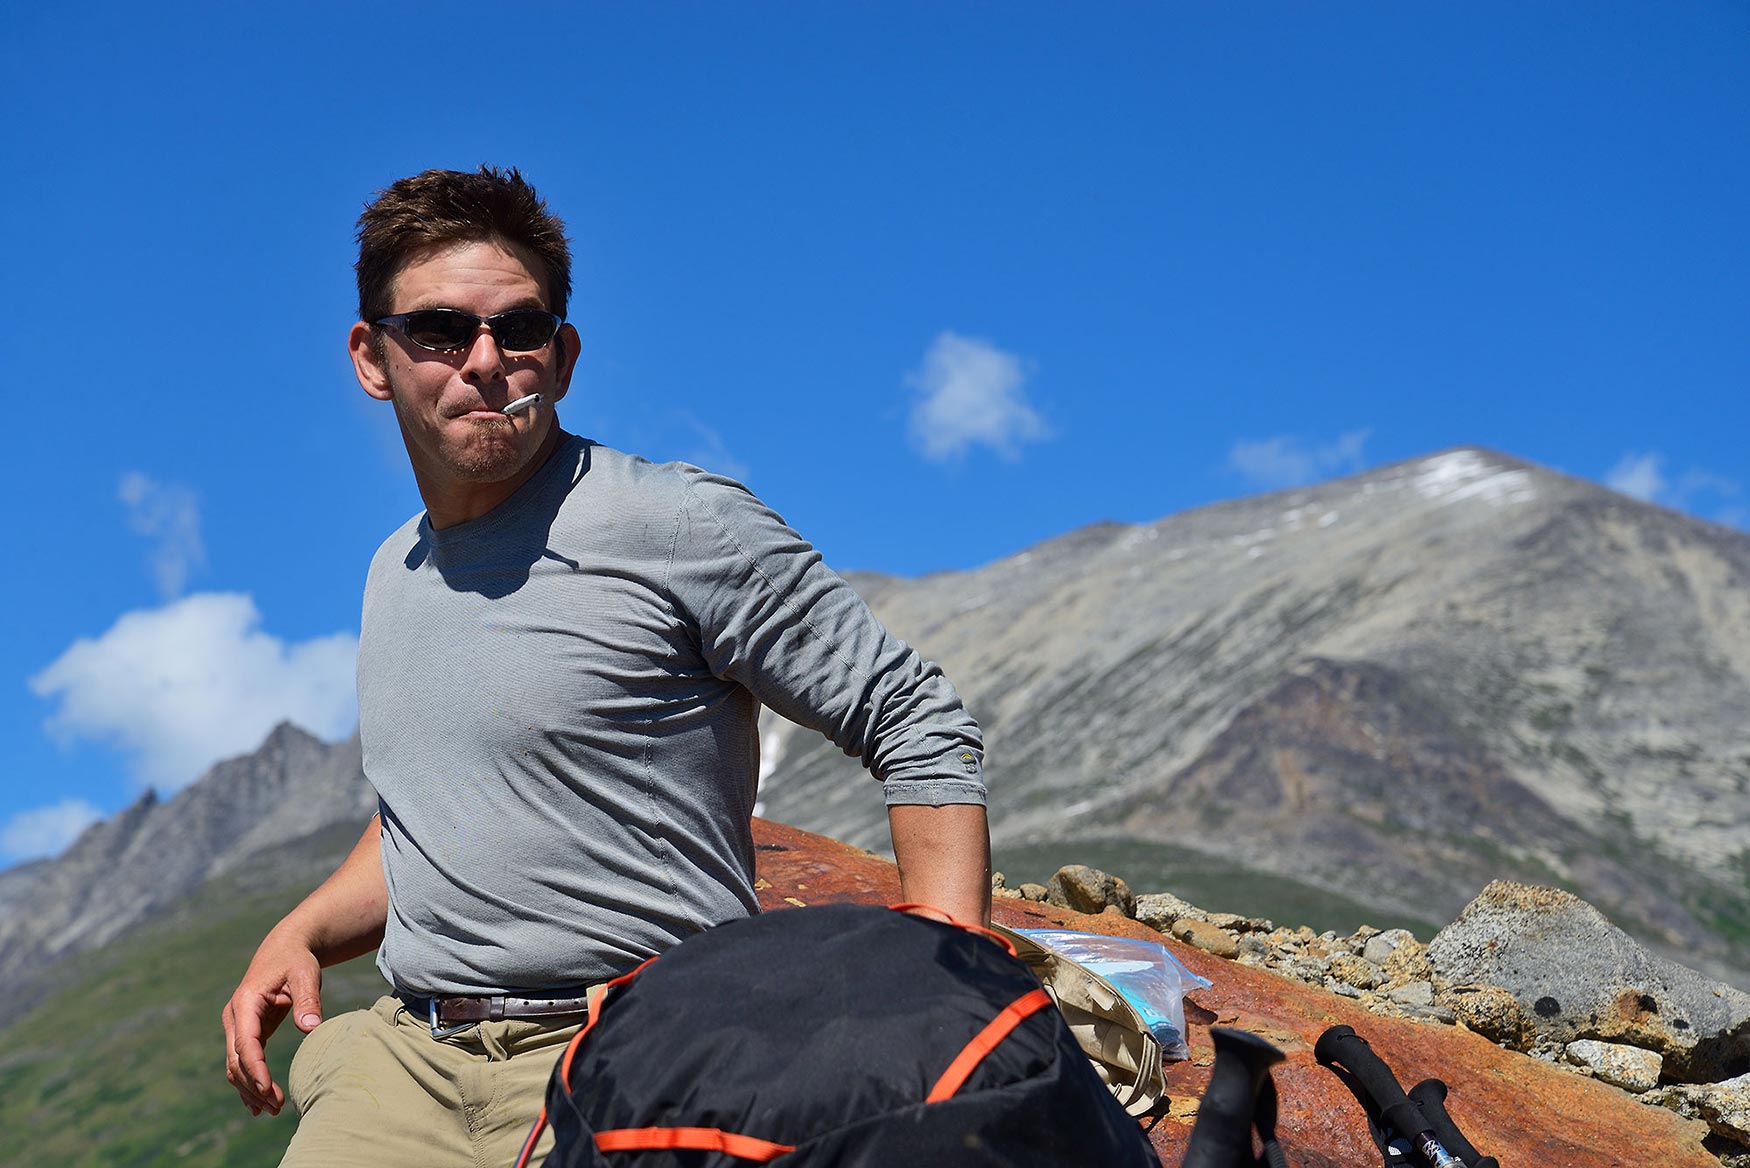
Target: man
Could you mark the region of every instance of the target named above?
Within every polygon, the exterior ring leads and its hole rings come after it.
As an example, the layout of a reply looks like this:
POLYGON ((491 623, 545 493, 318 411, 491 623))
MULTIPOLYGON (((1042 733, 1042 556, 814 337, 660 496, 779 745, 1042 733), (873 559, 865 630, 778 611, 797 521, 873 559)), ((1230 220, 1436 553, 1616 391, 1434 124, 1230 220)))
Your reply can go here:
POLYGON ((564 229, 518 173, 484 168, 476 174, 429 170, 386 189, 359 219, 359 316, 348 342, 360 386, 394 409, 426 511, 388 539, 374 558, 366 586, 359 656, 359 707, 365 769, 381 808, 341 867, 267 935, 224 1012, 228 1078, 252 1113, 278 1113, 288 1095, 267 1070, 262 1044, 289 1012, 306 1033, 287 1083, 302 1118, 284 1164, 510 1164, 537 1112, 554 1058, 582 1022, 587 991, 700 929, 757 911, 750 825, 758 763, 759 704, 823 731, 882 779, 904 895, 970 921, 988 920, 988 854, 980 733, 939 671, 889 635, 815 551, 741 486, 689 466, 656 466, 562 432, 556 414, 579 356, 578 333, 563 321, 571 280, 564 229), (320 968, 372 950, 395 992, 372 1008, 321 1022, 320 968), (536 394, 539 402, 507 415, 506 406, 536 394))

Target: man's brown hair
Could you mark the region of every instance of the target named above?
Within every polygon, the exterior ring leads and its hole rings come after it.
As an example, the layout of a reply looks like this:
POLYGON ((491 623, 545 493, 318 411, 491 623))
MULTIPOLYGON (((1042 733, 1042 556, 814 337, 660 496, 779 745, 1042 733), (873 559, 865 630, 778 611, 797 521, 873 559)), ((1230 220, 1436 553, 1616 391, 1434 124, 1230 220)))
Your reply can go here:
POLYGON ((393 183, 368 204, 357 221, 358 259, 356 263, 360 319, 371 322, 390 314, 394 281, 402 268, 418 254, 432 248, 461 243, 502 241, 526 246, 544 265, 549 310, 564 318, 570 289, 570 252, 563 225, 515 167, 505 170, 483 164, 477 173, 431 169, 393 183))

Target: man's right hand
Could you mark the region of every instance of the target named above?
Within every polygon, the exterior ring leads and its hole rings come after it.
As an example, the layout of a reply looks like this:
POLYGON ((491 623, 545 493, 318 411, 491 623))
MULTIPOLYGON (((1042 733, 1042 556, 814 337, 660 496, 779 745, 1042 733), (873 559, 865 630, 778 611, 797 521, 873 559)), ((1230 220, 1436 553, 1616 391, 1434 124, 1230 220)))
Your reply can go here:
POLYGON ((299 1029, 308 1034, 322 1021, 320 996, 321 968, 368 952, 382 941, 387 912, 387 894, 381 861, 380 818, 373 815, 358 842, 335 872, 267 935, 221 1015, 226 1039, 226 1076, 252 1114, 278 1113, 286 1101, 283 1089, 273 1081, 266 1062, 264 1043, 290 1012, 299 1029))
POLYGON ((272 1079, 265 1057, 265 1042, 290 1012, 298 1028, 308 1034, 321 1022, 320 963, 310 946, 274 931, 262 942, 242 980, 221 1013, 226 1041, 226 1077, 254 1116, 264 1111, 277 1115, 285 1103, 284 1089, 272 1079))

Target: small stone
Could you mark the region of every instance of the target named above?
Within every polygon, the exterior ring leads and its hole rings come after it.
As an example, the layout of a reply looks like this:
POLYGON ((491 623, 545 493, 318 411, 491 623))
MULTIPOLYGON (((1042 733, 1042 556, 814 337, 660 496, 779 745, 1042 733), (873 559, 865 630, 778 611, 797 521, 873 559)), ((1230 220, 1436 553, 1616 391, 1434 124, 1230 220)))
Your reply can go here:
POLYGON ((1175 921, 1182 919, 1204 919, 1204 911, 1169 893, 1151 893, 1136 897, 1134 915, 1138 921, 1160 932, 1169 932, 1175 921))
POLYGON ((993 891, 1006 888, 1006 881, 1004 873, 1000 871, 994 871, 991 876, 991 887, 993 891))
POLYGON ((1514 995, 1506 989, 1492 985, 1459 985, 1448 987, 1442 996, 1443 1002, 1454 1010, 1457 1016, 1468 1028, 1498 1044, 1510 1049, 1523 1050, 1532 1032, 1514 995))
POLYGON ((1722 1168, 1750 1168, 1750 1148, 1739 1142, 1720 1136, 1715 1132, 1703 1139, 1702 1148, 1717 1158, 1722 1168))
POLYGON ((1671 1090, 1664 1105, 1685 1114, 1704 1119, 1716 1135, 1742 1145, 1750 1145, 1750 1073, 1717 1083, 1679 1086, 1671 1090))
POLYGON ((1085 865, 1065 865, 1048 882, 1049 901, 1082 913, 1098 914, 1109 905, 1117 905, 1126 917, 1134 915, 1136 898, 1126 882, 1101 870, 1085 865))
POLYGON ((1023 899, 1023 895, 1020 889, 1005 888, 992 888, 992 897, 1006 899, 1023 899))
POLYGON ((1216 927, 1228 930, 1238 930, 1246 923, 1247 918, 1240 914, 1228 912, 1211 912, 1206 915, 1205 919, 1216 927))
POLYGON ((1363 958, 1344 952, 1331 958, 1329 964, 1329 971, 1332 977, 1343 983, 1362 989, 1373 989, 1380 985, 1385 978, 1379 968, 1363 958))
POLYGON ((1450 1008, 1437 1004, 1427 1006, 1409 1006, 1405 1007, 1407 1013, 1415 1019, 1449 1025, 1454 1025, 1457 1020, 1456 1014, 1450 1008))
POLYGON ((1122 920, 1128 918, 1122 908, 1116 904, 1109 904, 1098 914, 1105 917, 1112 917, 1122 920))
POLYGON ((1264 939, 1255 935, 1248 934, 1240 937, 1237 946, 1240 959, 1251 958, 1260 962, 1270 955, 1270 948, 1264 939))
POLYGON ((1411 937, 1398 945, 1382 964, 1382 970, 1389 979, 1404 981, 1431 980, 1435 971, 1427 957, 1427 947, 1411 937))
POLYGON ((1645 1104, 1664 1107, 1677 1112, 1687 1118, 1700 1118, 1695 1113, 1684 1111, 1682 1091, 1682 1085, 1668 1085, 1655 1088, 1639 1096, 1640 1101, 1645 1104))
POLYGON ((1029 882, 1022 884, 1019 890, 1023 899, 1034 902, 1043 902, 1047 899, 1048 891, 1044 886, 1036 883, 1029 882))
POLYGON ((1565 1050, 1565 1045, 1539 1036, 1533 1044, 1525 1051, 1529 1056, 1544 1062, 1562 1065, 1564 1060, 1565 1050))
POLYGON ((1414 941, 1414 936, 1405 929, 1393 929, 1379 933, 1368 940, 1363 947, 1362 956, 1376 965, 1383 966, 1396 950, 1407 941, 1414 941))
POLYGON ((1333 979, 1327 983, 1327 988, 1332 992, 1345 998, 1358 999, 1362 996, 1363 991, 1355 986, 1333 979))
POLYGON ((1399 1005, 1419 1007, 1431 1007, 1434 1002, 1433 987, 1430 981, 1416 981, 1389 991, 1388 998, 1399 1005))
POLYGON ((1175 923, 1172 930, 1172 936, 1185 943, 1219 957, 1231 959, 1238 955, 1238 942, 1232 935, 1205 921, 1185 919, 1175 923))
POLYGON ((1567 1044, 1564 1055, 1571 1063, 1588 1067, 1597 1078, 1634 1093, 1644 1093, 1657 1085, 1663 1062, 1662 1057, 1655 1052, 1631 1046, 1592 1040, 1580 1040, 1567 1044))

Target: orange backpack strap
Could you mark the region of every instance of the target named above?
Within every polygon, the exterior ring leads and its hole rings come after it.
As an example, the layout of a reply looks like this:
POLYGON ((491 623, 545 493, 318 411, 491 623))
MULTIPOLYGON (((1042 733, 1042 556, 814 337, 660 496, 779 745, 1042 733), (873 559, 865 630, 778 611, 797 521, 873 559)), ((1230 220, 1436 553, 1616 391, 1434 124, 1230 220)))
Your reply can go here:
POLYGON ((959 920, 944 910, 922 902, 903 902, 887 905, 890 910, 933 920, 954 926, 971 933, 984 936, 994 941, 1014 957, 1019 957, 1016 947, 1010 939, 999 932, 978 924, 970 924, 959 920))
MULTIPOLYGON (((584 1038, 595 1026, 601 1016, 601 1007, 609 989, 629 982, 657 958, 651 957, 627 973, 604 983, 593 986, 587 991, 588 1007, 588 1021, 568 1043, 559 1064, 560 1080, 568 1089, 571 1064, 584 1038)), ((527 1168, 536 1143, 548 1124, 549 1118, 544 1104, 515 1161, 514 1168, 527 1168)))
POLYGON ((1051 1005, 1051 999, 1042 988, 1027 993, 1005 1008, 977 1035, 958 1054, 928 1093, 926 1102, 938 1102, 952 1097, 960 1088, 986 1056, 1029 1016, 1051 1005))
POLYGON ((713 1128, 677 1127, 649 1127, 611 1130, 595 1133, 594 1140, 597 1147, 602 1152, 672 1149, 714 1151, 763 1164, 795 1150, 795 1146, 777 1143, 713 1128))

